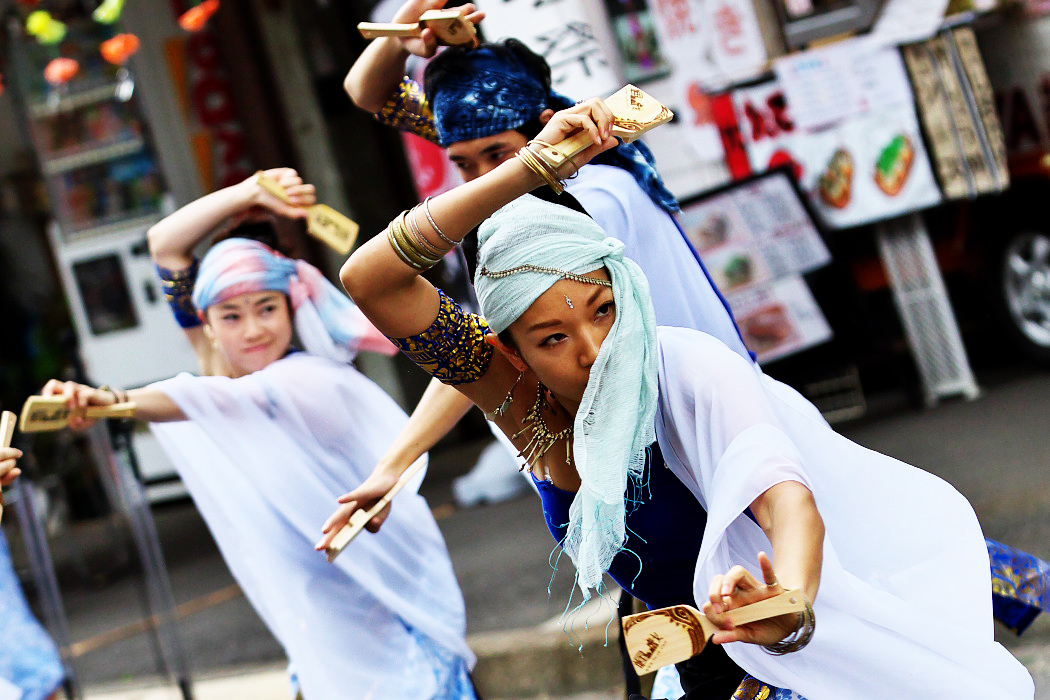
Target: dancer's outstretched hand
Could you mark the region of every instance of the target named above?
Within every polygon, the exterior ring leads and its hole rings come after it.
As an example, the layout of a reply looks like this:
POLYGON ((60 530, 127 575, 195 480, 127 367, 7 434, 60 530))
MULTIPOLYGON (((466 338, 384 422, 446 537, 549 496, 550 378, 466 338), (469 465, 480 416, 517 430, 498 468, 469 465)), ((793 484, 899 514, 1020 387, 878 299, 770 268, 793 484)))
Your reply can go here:
POLYGON ((719 644, 740 641, 762 645, 773 644, 784 639, 797 629, 799 616, 793 613, 734 627, 726 612, 784 593, 785 589, 778 581, 771 561, 765 552, 760 552, 758 558, 764 581, 757 580, 751 572, 742 566, 735 566, 726 573, 714 576, 709 589, 710 599, 704 603, 703 610, 706 617, 717 625, 721 630, 712 636, 712 642, 719 644))
POLYGON ((53 379, 48 381, 41 391, 42 396, 63 396, 66 400, 66 406, 70 409, 69 422, 69 427, 74 430, 83 430, 89 428, 95 424, 97 420, 84 417, 83 410, 90 406, 105 406, 117 403, 117 397, 112 391, 99 389, 75 382, 53 379))
MULTIPOLYGON (((325 550, 339 531, 348 523, 351 516, 358 509, 369 510, 394 486, 403 471, 380 464, 362 484, 353 490, 339 497, 340 505, 325 522, 322 529, 324 535, 315 545, 315 549, 319 551, 325 550)), ((368 522, 365 527, 369 532, 377 533, 389 515, 391 503, 368 522)))

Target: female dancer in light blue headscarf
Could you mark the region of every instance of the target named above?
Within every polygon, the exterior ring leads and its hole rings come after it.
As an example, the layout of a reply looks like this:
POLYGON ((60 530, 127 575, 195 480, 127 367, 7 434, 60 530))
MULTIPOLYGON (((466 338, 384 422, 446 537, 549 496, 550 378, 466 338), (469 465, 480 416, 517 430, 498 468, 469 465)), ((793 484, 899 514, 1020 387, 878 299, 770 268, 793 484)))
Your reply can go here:
MULTIPOLYGON (((359 350, 394 351, 343 293, 306 262, 289 259, 256 241, 232 237, 212 247, 199 264, 199 273, 176 275, 176 297, 192 292, 191 314, 202 324, 193 329, 213 344, 225 376, 182 375, 123 393, 52 380, 43 393, 67 395, 71 406, 106 405, 127 398, 137 403, 137 418, 147 421, 172 460, 247 598, 287 653, 306 699, 380 698, 395 700, 473 700, 476 696, 468 673, 475 657, 465 642, 465 607, 442 537, 424 499, 411 488, 394 528, 381 539, 358 540, 334 565, 312 551, 318 517, 348 481, 361 481, 408 418, 392 398, 348 363, 359 350), (306 351, 292 347, 293 332, 306 351)), ((254 191, 254 183, 244 182, 186 206, 194 210, 225 211, 224 201, 251 202, 238 191, 254 191)), ((312 204, 312 194, 299 205, 312 204)))
MULTIPOLYGON (((1031 698, 1035 690, 1026 669, 993 640, 988 560, 979 525, 970 505, 949 485, 925 472, 860 447, 832 431, 797 402, 796 396, 711 336, 684 328, 657 328, 645 278, 616 242, 584 215, 524 194, 569 175, 543 164, 539 149, 527 149, 487 174, 404 214, 352 256, 343 268, 343 283, 367 316, 421 366, 470 397, 518 446, 541 487, 548 524, 576 565, 577 582, 584 595, 603 590, 605 573, 651 606, 698 601, 721 629, 713 638, 750 675, 734 697, 890 697, 1031 698), (475 284, 485 319, 465 313, 419 275, 479 222, 480 251, 475 284), (805 612, 733 628, 724 612, 781 593, 785 588, 800 589, 812 606, 805 612)), ((577 166, 613 144, 606 113, 592 101, 557 113, 536 140, 554 144, 583 127, 595 143, 575 160, 577 166)))

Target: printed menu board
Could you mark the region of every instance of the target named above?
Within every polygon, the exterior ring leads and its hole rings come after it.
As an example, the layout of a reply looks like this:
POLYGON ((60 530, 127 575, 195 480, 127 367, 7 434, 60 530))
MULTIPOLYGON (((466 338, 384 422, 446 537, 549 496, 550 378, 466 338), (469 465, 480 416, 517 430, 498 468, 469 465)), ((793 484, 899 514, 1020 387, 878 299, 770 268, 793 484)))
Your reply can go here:
POLYGON ((749 348, 757 354, 760 362, 772 360, 823 342, 831 338, 833 332, 801 275, 831 263, 831 255, 788 172, 782 169, 770 171, 758 177, 736 183, 683 204, 680 220, 687 237, 701 255, 713 279, 731 306, 749 348))

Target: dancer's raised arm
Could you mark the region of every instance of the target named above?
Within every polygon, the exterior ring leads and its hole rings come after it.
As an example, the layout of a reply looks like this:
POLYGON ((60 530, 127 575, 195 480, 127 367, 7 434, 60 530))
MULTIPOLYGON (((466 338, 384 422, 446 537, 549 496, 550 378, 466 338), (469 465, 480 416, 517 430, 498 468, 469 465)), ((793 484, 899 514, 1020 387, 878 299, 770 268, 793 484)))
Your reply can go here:
MULTIPOLYGON (((545 180, 520 157, 505 162, 487 174, 431 199, 392 222, 385 235, 377 236, 359 248, 346 262, 340 272, 343 284, 360 308, 384 334, 395 338, 404 338, 424 331, 438 315, 438 291, 420 275, 486 218, 506 204, 544 184, 545 180)), ((536 142, 556 143, 581 130, 591 133, 593 144, 573 159, 576 165, 582 165, 601 152, 615 146, 617 141, 610 136, 611 115, 601 100, 593 99, 557 113, 538 135, 536 142)), ((556 176, 563 178, 573 175, 573 165, 567 161, 556 176)))
MULTIPOLYGON (((344 80, 344 89, 357 106, 369 112, 376 113, 380 111, 397 89, 404 75, 408 58, 413 54, 426 58, 433 56, 438 46, 437 38, 432 29, 424 29, 419 37, 382 37, 372 40, 353 65, 344 80)), ((391 22, 409 24, 416 23, 424 12, 441 9, 447 4, 447 0, 407 0, 392 17, 391 22)), ((485 13, 477 11, 472 2, 457 9, 465 13, 465 19, 476 24, 483 19, 485 13)))
POLYGON ((273 214, 290 218, 306 218, 306 207, 316 203, 315 186, 303 182, 296 170, 289 168, 276 168, 265 171, 266 175, 280 184, 288 195, 290 203, 284 202, 262 187, 254 175, 239 183, 206 195, 182 207, 150 228, 147 235, 151 257, 163 282, 165 295, 172 307, 176 320, 183 329, 194 348, 203 374, 209 375, 229 373, 205 333, 190 299, 196 276, 196 258, 193 252, 200 243, 216 233, 225 222, 236 225, 257 215, 273 214))

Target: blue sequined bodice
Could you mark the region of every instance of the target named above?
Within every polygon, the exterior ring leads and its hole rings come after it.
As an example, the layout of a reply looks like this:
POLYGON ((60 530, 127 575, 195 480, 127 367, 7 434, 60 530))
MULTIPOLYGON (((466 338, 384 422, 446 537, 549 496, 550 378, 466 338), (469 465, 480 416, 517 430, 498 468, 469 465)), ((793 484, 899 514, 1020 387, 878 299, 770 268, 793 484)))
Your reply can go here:
MULTIPOLYGON (((656 608, 685 603, 695 605, 692 590, 693 574, 706 523, 706 512, 693 495, 665 465, 658 444, 654 442, 649 448, 641 486, 628 486, 626 523, 627 538, 623 548, 613 560, 608 573, 620 586, 652 608, 656 608)), ((546 481, 536 480, 536 484, 542 500, 545 520, 552 535, 559 543, 564 539, 569 518, 569 509, 575 494, 561 489, 546 481)))

